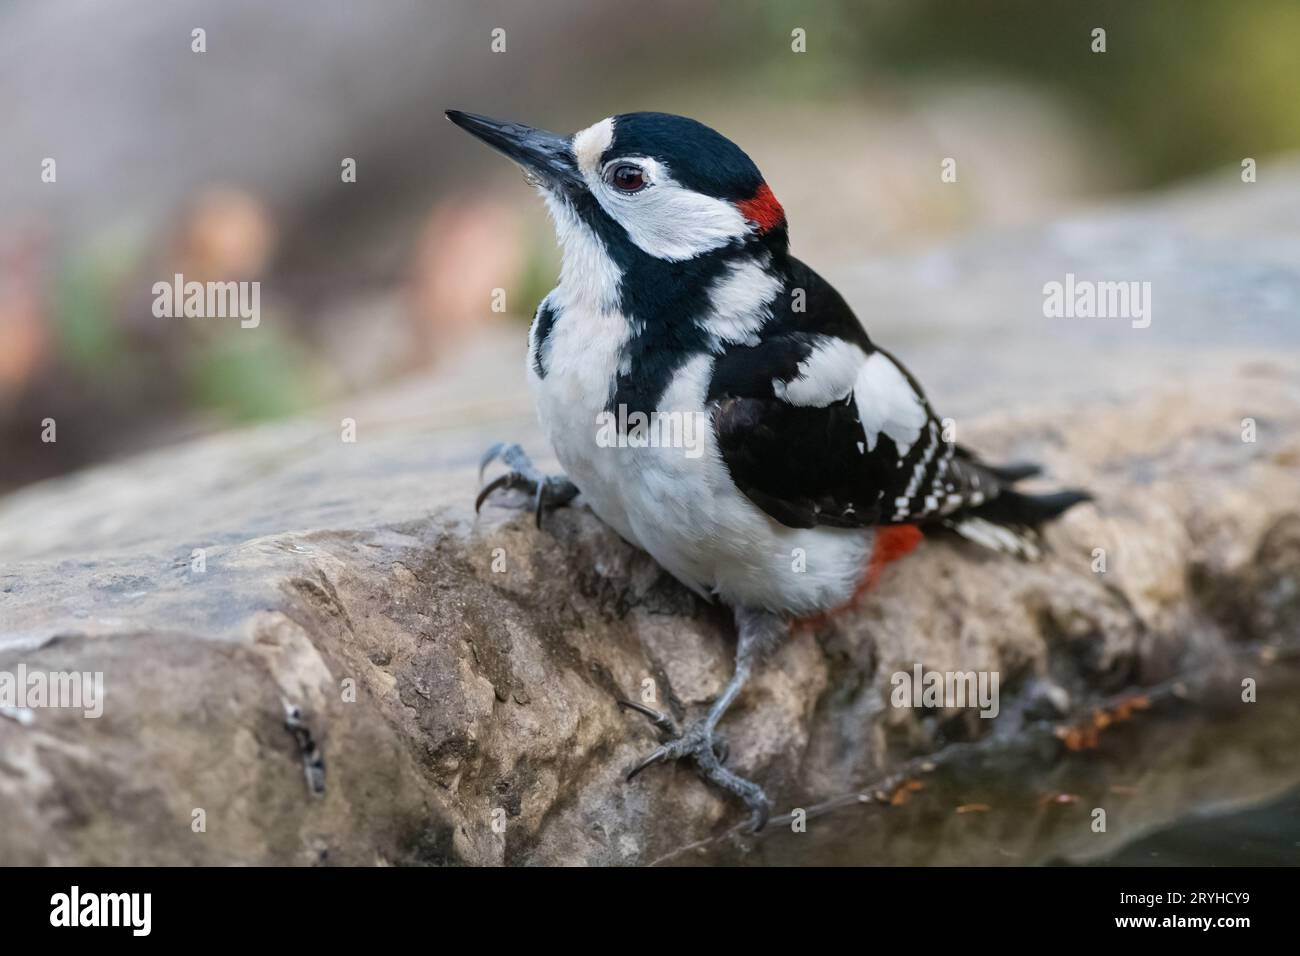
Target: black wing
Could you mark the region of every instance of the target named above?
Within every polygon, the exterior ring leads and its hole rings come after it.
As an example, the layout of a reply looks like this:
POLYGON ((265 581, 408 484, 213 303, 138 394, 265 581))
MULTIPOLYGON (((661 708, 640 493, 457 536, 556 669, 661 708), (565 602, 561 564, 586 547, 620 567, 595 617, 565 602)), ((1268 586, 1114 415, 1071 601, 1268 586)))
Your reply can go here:
POLYGON ((943 427, 915 379, 888 353, 874 346, 843 299, 813 271, 795 261, 791 286, 804 289, 804 310, 776 314, 757 345, 731 347, 716 359, 709 395, 719 450, 737 487, 766 513, 787 526, 805 528, 821 525, 844 527, 941 521, 992 499, 1002 488, 997 474, 954 443, 944 440, 943 427))

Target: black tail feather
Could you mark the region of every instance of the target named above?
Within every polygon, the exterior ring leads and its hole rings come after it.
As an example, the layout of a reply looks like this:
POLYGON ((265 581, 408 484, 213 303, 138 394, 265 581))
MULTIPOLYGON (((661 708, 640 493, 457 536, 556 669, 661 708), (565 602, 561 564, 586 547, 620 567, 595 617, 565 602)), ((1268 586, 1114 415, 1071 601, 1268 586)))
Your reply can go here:
POLYGON ((980 462, 982 468, 1001 481, 1009 484, 1024 479, 1037 476, 1043 472, 1041 466, 1031 463, 1018 463, 995 466, 980 462))
POLYGON ((1010 489, 1003 489, 992 501, 970 510, 969 514, 1003 525, 1034 527, 1058 516, 1077 504, 1092 500, 1092 496, 1084 490, 1070 489, 1044 494, 1026 494, 1010 489))

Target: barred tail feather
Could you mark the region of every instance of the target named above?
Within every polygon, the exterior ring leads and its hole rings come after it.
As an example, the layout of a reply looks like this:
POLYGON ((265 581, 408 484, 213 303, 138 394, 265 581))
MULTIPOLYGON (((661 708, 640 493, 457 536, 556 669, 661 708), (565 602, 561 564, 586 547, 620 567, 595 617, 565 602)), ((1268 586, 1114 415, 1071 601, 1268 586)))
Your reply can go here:
POLYGON ((991 549, 1031 560, 1041 558, 1041 547, 1037 526, 1060 515, 1075 505, 1092 499, 1085 491, 1072 489, 1046 494, 1027 494, 1003 488, 995 499, 980 506, 953 515, 946 525, 966 538, 991 549))
POLYGON ((1031 560, 1037 560, 1042 554, 1037 532, 1032 527, 1004 525, 972 514, 948 522, 947 526, 960 535, 988 549, 1031 560))

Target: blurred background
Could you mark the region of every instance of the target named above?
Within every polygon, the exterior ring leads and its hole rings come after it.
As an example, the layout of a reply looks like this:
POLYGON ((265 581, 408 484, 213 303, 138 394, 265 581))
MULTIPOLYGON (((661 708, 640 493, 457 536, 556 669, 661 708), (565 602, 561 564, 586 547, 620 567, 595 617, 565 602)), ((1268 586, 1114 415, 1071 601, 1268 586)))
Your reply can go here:
MULTIPOLYGON (((570 132, 613 113, 652 108, 695 116, 737 140, 755 159, 789 212, 795 251, 834 281, 872 281, 863 264, 1054 219, 1075 210, 1211 177, 1238 183, 1242 157, 1280 164, 1300 143, 1300 4, 1293 0, 1104 2, 834 0, 792 6, 782 2, 502 2, 258 0, 9 0, 0 6, 0 491, 233 424, 299 413, 399 379, 464 374, 467 350, 504 332, 520 340, 536 303, 553 283, 559 259, 545 214, 513 168, 446 123, 441 110, 451 106, 570 132), (231 320, 155 318, 151 287, 178 272, 190 280, 260 280, 262 321, 255 330, 231 320), (959 183, 939 188, 938 160, 959 156, 959 183), (57 445, 38 442, 43 418, 60 422, 57 445), (1092 53, 1090 30, 1107 29, 1107 53, 1092 53), (492 311, 493 288, 506 289, 506 314, 492 311), (791 51, 793 29, 805 30, 806 53, 791 51), (205 30, 206 52, 191 51, 193 29, 205 30), (56 160, 57 181, 42 181, 44 159, 56 160), (492 52, 492 30, 504 29, 505 52, 492 52), (343 160, 356 160, 356 182, 342 179, 343 160)), ((1282 298, 1255 311, 1294 328, 1295 271, 1282 298)), ((891 316, 867 317, 873 332, 891 316)))

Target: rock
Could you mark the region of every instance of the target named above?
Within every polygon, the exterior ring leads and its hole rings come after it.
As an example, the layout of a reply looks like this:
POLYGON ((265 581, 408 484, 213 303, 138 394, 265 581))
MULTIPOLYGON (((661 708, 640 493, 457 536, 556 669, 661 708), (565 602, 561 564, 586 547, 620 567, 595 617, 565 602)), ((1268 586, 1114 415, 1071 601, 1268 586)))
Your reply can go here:
POLYGON ((724 719, 732 766, 765 784, 782 814, 758 840, 735 833, 742 808, 704 787, 687 767, 653 768, 628 785, 622 774, 657 742, 649 726, 614 703, 649 688, 678 717, 698 710, 728 678, 734 641, 727 614, 695 598, 578 505, 549 515, 540 533, 507 496, 472 514, 477 456, 490 439, 520 439, 541 460, 544 451, 524 398, 518 332, 465 355, 454 378, 395 389, 317 417, 194 441, 28 488, 0 501, 0 670, 103 672, 103 716, 43 707, 0 715, 0 864, 631 864, 701 862, 1025 863, 1104 856, 1139 832, 1210 802, 1260 801, 1296 785, 1300 558, 1300 390, 1284 350, 1160 352, 1161 361, 1091 404, 1062 388, 1017 401, 1015 377, 960 388, 940 405, 1000 409, 961 421, 961 440, 995 458, 1041 460, 1056 483, 1088 486, 1097 497, 1048 530, 1046 559, 1027 565, 937 537, 891 568, 861 606, 816 629, 799 628, 724 719), (981 720, 972 709, 891 707, 892 674, 925 670, 996 672, 999 716, 981 720), (356 443, 340 441, 342 418, 356 421, 356 443), (1242 441, 1245 418, 1257 422, 1257 441, 1242 441), (1256 682, 1256 703, 1241 700, 1245 678, 1256 682), (1107 810, 1106 832, 1095 831, 1096 809, 1107 810))

